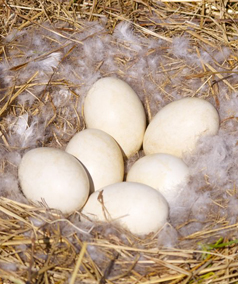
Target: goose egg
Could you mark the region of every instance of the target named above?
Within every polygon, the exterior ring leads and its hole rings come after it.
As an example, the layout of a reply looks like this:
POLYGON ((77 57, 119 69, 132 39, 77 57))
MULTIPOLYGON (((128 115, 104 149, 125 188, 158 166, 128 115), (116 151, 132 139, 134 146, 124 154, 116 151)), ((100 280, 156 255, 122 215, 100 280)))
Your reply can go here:
POLYGON ((157 113, 148 126, 144 137, 143 146, 145 154, 147 155, 155 153, 165 153, 177 156, 182 157, 183 153, 193 151, 199 138, 206 135, 213 135, 217 134, 219 127, 219 116, 214 106, 205 100, 197 98, 184 98, 168 104, 157 113))
POLYGON ((92 179, 95 191, 101 188, 110 184, 122 181, 124 176, 124 163, 123 159, 122 152, 116 141, 108 134, 103 131, 96 129, 87 129, 78 133, 71 139, 66 148, 66 152, 70 153, 80 160, 85 167, 88 171, 92 179))
POLYGON ((111 77, 107 77, 99 80, 92 86, 87 95, 84 104, 84 116, 87 128, 94 128, 102 130, 111 135, 118 143, 127 157, 131 156, 137 152, 141 148, 146 125, 146 118, 143 106, 138 96, 127 83, 119 79, 111 77))
POLYGON ((23 157, 19 165, 18 174, 21 188, 27 199, 28 199, 34 202, 40 202, 45 201, 48 206, 62 211, 62 213, 70 213, 81 208, 85 203, 89 194, 89 182, 87 174, 80 162, 73 156, 61 150, 53 148, 43 147, 42 148, 38 148, 28 151, 23 157))
POLYGON ((133 182, 120 182, 108 186, 101 190, 94 192, 89 198, 86 204, 82 209, 82 213, 94 221, 115 221, 128 230, 137 235, 145 235, 153 232, 157 232, 165 224, 168 217, 168 212, 169 210, 167 202, 163 196, 158 191, 147 185, 133 182))
POLYGON ((167 154, 153 154, 151 155, 145 156, 135 162, 129 171, 127 175, 127 181, 132 182, 136 182, 145 184, 150 186, 154 188, 160 192, 166 199, 170 203, 175 200, 181 191, 182 187, 178 187, 180 186, 188 181, 189 174, 189 170, 187 166, 180 158, 167 154))

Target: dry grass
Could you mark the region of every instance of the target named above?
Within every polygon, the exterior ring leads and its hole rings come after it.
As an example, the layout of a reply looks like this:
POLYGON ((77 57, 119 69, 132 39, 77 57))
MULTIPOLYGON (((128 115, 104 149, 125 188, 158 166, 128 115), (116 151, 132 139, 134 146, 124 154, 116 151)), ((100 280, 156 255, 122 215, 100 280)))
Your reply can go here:
MULTIPOLYGON (((237 230, 238 224, 230 225, 220 219, 221 226, 217 229, 206 228, 181 240, 181 243, 186 241, 186 247, 170 249, 158 248, 156 235, 149 236, 145 239, 140 239, 116 227, 109 230, 107 226, 99 224, 92 228, 81 227, 79 223, 72 221, 78 218, 77 213, 67 219, 59 213, 45 208, 22 204, 2 197, 0 201, 0 283, 68 283, 72 284, 77 283, 141 283, 145 284, 160 283, 238 283, 238 251, 237 240, 232 236, 237 230), (222 230, 227 232, 227 238, 220 238, 219 234, 222 230), (207 243, 209 239, 218 240, 212 244, 207 243), (101 256, 96 260, 93 255, 101 256), (120 237, 123 233, 124 239, 120 237)), ((19 1, 3 1, 0 5, 0 34, 3 39, 14 29, 22 30, 27 27, 43 27, 53 33, 57 33, 60 37, 65 37, 60 28, 56 29, 53 24, 60 22, 65 22, 69 24, 68 31, 76 32, 84 29, 78 20, 83 19, 90 21, 102 21, 106 16, 108 32, 112 33, 116 25, 122 20, 131 22, 136 32, 144 37, 155 37, 171 44, 173 36, 181 36, 186 32, 190 34, 194 46, 205 44, 212 48, 219 46, 227 46, 234 51, 238 48, 238 30, 237 26, 238 18, 238 1, 180 1, 176 3, 172 1, 113 0, 73 1, 19 1), (52 29, 44 26, 45 22, 52 23, 52 29)), ((227 77, 207 63, 203 63, 203 72, 198 74, 191 73, 190 79, 194 77, 201 78, 204 84, 210 84, 210 93, 206 95, 214 97, 218 108, 220 103, 217 98, 218 86, 214 82, 223 81, 231 92, 238 90, 238 84, 230 84, 227 77)), ((4 117, 8 113, 16 113, 15 100, 26 88, 35 84, 34 80, 36 73, 27 82, 10 90, 1 88, 5 95, 1 99, 0 117, 4 117)), ((6 137, 7 127, 6 123, 0 122, 1 146, 11 151, 6 137)), ((234 52, 227 63, 229 69, 226 73, 237 72, 237 57, 234 52)), ((37 101, 33 108, 23 110, 35 114, 40 111, 40 105, 47 100, 47 96, 37 101)), ((2 57, 7 58, 6 46, 2 43, 0 51, 2 57)), ((61 147, 63 143, 55 134, 53 138, 55 144, 61 147)), ((145 103, 149 119, 151 116, 149 98, 145 103)), ((56 111, 48 122, 48 126, 58 119, 56 111)), ((180 71, 185 67, 181 61, 176 67, 180 71)), ((7 165, 1 164, 1 171, 7 170, 7 165)), ((82 126, 78 117, 77 126, 78 131, 82 126)), ((48 85, 61 84, 65 83, 52 81, 48 85)), ((77 44, 84 44, 74 39, 70 39, 77 44)), ((121 64, 127 64, 122 59, 121 64)), ((183 91, 190 93, 189 89, 183 91)), ((15 66, 19 69, 23 66, 15 66)), ((226 98, 229 99, 229 91, 226 98)), ((166 87, 166 82, 162 89, 166 87)))
MULTIPOLYGON (((0 267, 2 283, 126 283, 142 283, 146 284, 159 283, 236 283, 238 259, 237 254, 237 240, 231 241, 220 239, 214 244, 201 245, 200 250, 190 249, 169 249, 157 248, 155 235, 143 240, 135 238, 126 231, 126 240, 122 241, 117 235, 119 229, 115 227, 111 234, 105 235, 105 228, 90 228, 90 238, 88 231, 78 228, 71 234, 64 236, 64 227, 69 226, 75 227, 72 223, 55 212, 51 212, 43 208, 37 208, 1 198, 0 202, 1 220, 1 234, 0 238, 1 246, 0 267), (93 250, 102 258, 99 263, 91 258, 87 248, 91 254, 93 250)), ((186 237, 197 240, 204 235, 208 236, 217 232, 202 232, 196 235, 186 237)), ((229 227, 234 230, 238 224, 229 227)))

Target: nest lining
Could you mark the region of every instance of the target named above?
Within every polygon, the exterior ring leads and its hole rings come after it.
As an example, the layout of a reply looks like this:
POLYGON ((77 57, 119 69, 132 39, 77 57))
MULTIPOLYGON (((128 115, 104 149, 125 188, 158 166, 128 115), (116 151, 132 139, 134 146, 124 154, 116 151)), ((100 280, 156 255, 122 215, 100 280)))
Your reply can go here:
MULTIPOLYGON (((228 12, 236 9, 236 2, 224 4, 212 2, 212 6, 202 3, 113 2, 81 3, 53 2, 41 3, 30 1, 20 2, 10 1, 1 7, 2 19, 1 34, 3 39, 0 65, 1 73, 1 189, 1 246, 0 279, 5 283, 110 283, 191 283, 198 281, 204 283, 235 283, 237 278, 237 221, 236 160, 237 88, 236 53, 237 41, 236 14, 228 12), (144 104, 149 121, 159 109, 169 102, 185 96, 194 96, 207 99, 218 109, 221 121, 219 135, 199 141, 196 152, 184 158, 191 170, 192 178, 189 185, 184 188, 187 198, 179 203, 176 210, 172 209, 170 223, 159 233, 139 239, 113 224, 82 225, 77 212, 68 218, 48 208, 29 205, 20 192, 17 177, 17 167, 23 153, 31 148, 49 146, 63 149, 73 134, 85 127, 82 113, 83 99, 92 83, 103 76, 116 76, 128 82, 135 90, 144 104)), ((139 153, 127 162, 127 171, 131 165, 143 153, 139 153)))

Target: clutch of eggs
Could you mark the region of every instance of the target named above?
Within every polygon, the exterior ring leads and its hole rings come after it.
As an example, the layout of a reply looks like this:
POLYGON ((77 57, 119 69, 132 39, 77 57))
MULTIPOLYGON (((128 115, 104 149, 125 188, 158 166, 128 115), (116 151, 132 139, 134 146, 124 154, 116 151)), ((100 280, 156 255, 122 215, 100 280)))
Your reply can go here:
POLYGON ((58 149, 44 147, 31 150, 24 155, 19 166, 19 180, 23 192, 28 199, 34 202, 45 201, 49 207, 58 209, 65 213, 69 213, 82 209, 82 213, 94 221, 115 221, 136 235, 142 235, 158 231, 165 223, 168 217, 168 204, 166 200, 170 201, 177 197, 181 189, 179 185, 188 180, 188 169, 181 159, 184 152, 190 152, 195 148, 197 140, 204 135, 213 135, 218 132, 219 124, 218 114, 214 107, 205 100, 194 98, 187 98, 175 101, 167 105, 157 113, 145 131, 146 123, 145 111, 139 98, 128 84, 116 78, 107 77, 99 80, 92 86, 87 95, 84 104, 84 115, 87 129, 76 134, 71 140, 66 148, 66 152, 58 149), (124 168, 123 153, 127 158, 135 154, 140 148, 142 144, 146 156, 136 162, 128 173, 127 182, 123 182, 124 168), (92 181, 94 192, 88 199, 90 188, 90 181, 92 181))

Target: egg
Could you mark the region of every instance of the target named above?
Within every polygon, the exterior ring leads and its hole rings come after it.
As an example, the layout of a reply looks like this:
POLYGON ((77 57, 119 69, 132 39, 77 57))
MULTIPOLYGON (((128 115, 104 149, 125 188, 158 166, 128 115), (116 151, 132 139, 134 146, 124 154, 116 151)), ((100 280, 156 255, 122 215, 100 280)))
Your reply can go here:
POLYGON ((89 182, 86 171, 77 159, 73 156, 61 150, 47 147, 41 147, 43 148, 38 148, 28 151, 23 157, 19 165, 18 174, 21 188, 26 198, 35 203, 45 201, 48 206, 62 211, 62 213, 70 213, 81 208, 85 203, 89 194, 89 182))
POLYGON ((217 111, 210 103, 205 100, 197 98, 184 98, 168 104, 157 113, 148 126, 144 136, 143 148, 146 155, 157 153, 165 153, 181 157, 186 152, 191 152, 195 149, 197 141, 201 136, 217 134, 219 127, 219 117, 217 111))
POLYGON ((91 177, 93 182, 94 190, 97 190, 110 184, 122 181, 124 176, 124 162, 121 150, 116 141, 108 134, 103 131, 96 129, 85 129, 74 136, 69 142, 66 148, 66 152, 70 153, 80 160, 85 167, 88 171, 91 177))
POLYGON ((93 128, 103 130, 114 138, 118 143, 127 157, 129 157, 136 153, 141 148, 146 125, 146 118, 143 106, 139 98, 132 88, 125 82, 119 79, 111 77, 107 77, 99 80, 95 83, 93 85, 86 96, 84 104, 84 116, 87 128, 93 128))
POLYGON ((126 180, 130 182, 136 182, 145 184, 154 188, 160 192, 170 204, 178 197, 180 193, 183 188, 182 186, 188 181, 189 175, 189 170, 187 166, 180 158, 167 154, 152 154, 144 157, 136 161, 128 172, 126 180))
POLYGON ((153 232, 157 232, 165 224, 168 217, 168 212, 169 210, 167 202, 163 196, 157 191, 151 187, 143 184, 131 182, 121 182, 107 186, 103 190, 97 191, 92 194, 83 208, 81 212, 93 221, 104 221, 102 222, 110 221, 108 222, 115 221, 124 228, 136 235, 146 235, 153 232))

